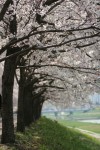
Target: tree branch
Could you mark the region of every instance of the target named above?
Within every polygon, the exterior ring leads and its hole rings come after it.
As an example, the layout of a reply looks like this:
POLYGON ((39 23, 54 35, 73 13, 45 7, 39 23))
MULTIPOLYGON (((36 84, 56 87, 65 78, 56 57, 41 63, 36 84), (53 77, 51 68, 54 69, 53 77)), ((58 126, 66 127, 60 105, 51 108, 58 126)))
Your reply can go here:
POLYGON ((28 51, 32 49, 37 50, 44 50, 44 51, 48 49, 49 48, 59 47, 67 44, 75 41, 79 41, 85 39, 96 37, 99 37, 100 36, 100 32, 97 33, 93 35, 81 37, 74 39, 69 40, 64 42, 60 42, 59 44, 50 45, 41 47, 42 46, 37 46, 35 45, 29 48, 23 50, 19 52, 17 52, 8 56, 1 59, 0 58, 0 62, 1 62, 12 57, 19 55, 28 51))
POLYGON ((2 21, 7 10, 10 4, 14 3, 13 2, 12 0, 6 0, 6 2, 5 2, 3 7, 0 13, 0 21, 2 21))
MULTIPOLYGON (((85 30, 94 29, 95 31, 96 27, 92 26, 88 27, 82 28, 71 29, 69 30, 50 30, 40 31, 36 31, 32 33, 31 32, 27 35, 18 39, 13 40, 11 41, 6 45, 2 48, 1 47, 0 54, 0 55, 10 46, 11 46, 17 43, 29 38, 34 35, 39 34, 46 33, 55 32, 59 33, 62 32, 67 33, 65 32, 70 32, 81 31, 85 30)), ((89 36, 85 37, 82 39, 88 38, 88 37, 89 36)), ((96 35, 97 34, 94 34, 94 38, 96 35)), ((57 48, 59 45, 58 43, 57 48)), ((68 44, 70 41, 69 39, 69 41, 68 44)), ((64 36, 66 36, 65 34, 64 36)), ((90 35, 89 37, 91 37, 90 35)))
POLYGON ((39 88, 43 87, 46 88, 44 87, 50 88, 63 89, 65 88, 57 86, 47 85, 38 85, 40 86, 35 86, 35 88, 39 88))
POLYGON ((45 67, 49 67, 47 66, 54 67, 64 68, 73 69, 78 69, 91 70, 99 70, 97 68, 93 68, 85 67, 76 67, 78 66, 74 67, 76 66, 71 66, 67 64, 66 65, 62 65, 61 63, 61 65, 53 64, 45 64, 41 65, 43 64, 39 65, 38 64, 36 65, 31 65, 23 66, 19 66, 16 68, 21 68, 34 67, 38 68, 45 67))

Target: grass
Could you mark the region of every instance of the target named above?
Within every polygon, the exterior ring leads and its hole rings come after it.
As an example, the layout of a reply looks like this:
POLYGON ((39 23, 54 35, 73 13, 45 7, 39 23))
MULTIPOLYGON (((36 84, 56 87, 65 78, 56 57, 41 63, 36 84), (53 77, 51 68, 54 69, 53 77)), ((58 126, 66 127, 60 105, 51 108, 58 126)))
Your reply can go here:
POLYGON ((55 121, 50 120, 45 118, 43 118, 41 119, 30 127, 31 128, 27 128, 25 134, 17 133, 17 138, 18 148, 19 146, 22 150, 25 148, 26 148, 25 150, 31 149, 38 150, 99 150, 100 148, 100 143, 99 143, 92 138, 88 138, 88 137, 75 131, 71 129, 67 129, 66 127, 62 126, 58 123, 55 121))
POLYGON ((100 124, 92 123, 81 122, 75 121, 63 120, 59 120, 58 122, 63 125, 65 126, 69 126, 74 128, 78 128, 90 131, 97 133, 99 133, 100 135, 100 124))
MULTIPOLYGON (((63 126, 56 121, 51 120, 44 117, 40 119, 40 120, 33 124, 28 128, 26 128, 26 130, 24 134, 20 133, 16 133, 16 145, 14 149, 14 146, 12 150, 99 150, 100 148, 100 142, 93 138, 83 134, 79 133, 79 132, 72 129, 67 128, 63 126)), ((0 149, 0 150, 4 150, 2 149, 0 149)))

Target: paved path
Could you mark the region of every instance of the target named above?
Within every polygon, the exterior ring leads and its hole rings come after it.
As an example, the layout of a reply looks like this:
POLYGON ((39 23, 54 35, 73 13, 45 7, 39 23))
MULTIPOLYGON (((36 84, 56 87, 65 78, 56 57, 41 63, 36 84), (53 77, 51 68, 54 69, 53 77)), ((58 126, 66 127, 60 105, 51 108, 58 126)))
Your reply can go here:
POLYGON ((78 128, 74 128, 76 129, 83 133, 84 133, 91 136, 100 140, 100 134, 93 132, 85 130, 78 128))
MULTIPOLYGON (((80 131, 80 132, 91 136, 99 140, 100 140, 100 134, 90 131, 81 129, 79 128, 73 128, 76 130, 80 131)), ((72 128, 74 127, 69 127, 68 125, 68 128, 72 128)))

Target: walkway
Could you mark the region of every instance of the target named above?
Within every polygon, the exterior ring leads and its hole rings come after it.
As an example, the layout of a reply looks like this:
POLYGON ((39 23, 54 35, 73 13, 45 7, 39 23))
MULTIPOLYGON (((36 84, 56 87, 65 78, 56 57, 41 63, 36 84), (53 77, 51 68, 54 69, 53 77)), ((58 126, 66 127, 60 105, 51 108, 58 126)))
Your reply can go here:
POLYGON ((100 134, 90 131, 81 129, 79 128, 75 128, 75 129, 80 131, 81 132, 91 136, 95 138, 100 140, 100 134))
POLYGON ((82 133, 86 134, 95 138, 99 140, 100 140, 100 134, 90 131, 81 129, 79 128, 75 128, 68 126, 66 127, 70 128, 80 131, 82 133))

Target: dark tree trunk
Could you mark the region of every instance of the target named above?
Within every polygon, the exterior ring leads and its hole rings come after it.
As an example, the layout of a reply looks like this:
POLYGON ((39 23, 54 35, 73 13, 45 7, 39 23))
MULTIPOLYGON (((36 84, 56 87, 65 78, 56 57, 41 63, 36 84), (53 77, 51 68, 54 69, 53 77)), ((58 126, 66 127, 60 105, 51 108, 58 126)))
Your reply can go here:
MULTIPOLYGON (((26 86, 24 90, 24 118, 25 126, 29 126, 32 122, 34 122, 40 118, 41 116, 42 105, 44 101, 43 96, 42 98, 41 93, 38 98, 38 96, 34 97, 34 94, 33 96, 32 91, 33 89, 31 84, 30 84, 26 86)), ((38 95, 37 93, 36 95, 38 95)))
POLYGON ((40 103, 40 105, 38 107, 37 119, 39 119, 41 116, 42 109, 43 103, 40 103))
POLYGON ((42 107, 45 100, 45 96, 42 95, 46 92, 46 88, 42 89, 39 93, 33 95, 35 96, 32 98, 34 98, 33 107, 33 121, 34 121, 38 120, 41 116, 42 107))
POLYGON ((32 92, 32 87, 31 86, 27 86, 26 88, 25 86, 24 93, 24 118, 25 126, 29 126, 32 122, 34 122, 40 118, 41 116, 42 104, 44 103, 41 103, 41 97, 37 98, 39 99, 34 99, 32 92))
MULTIPOLYGON (((5 60, 4 69, 3 75, 2 78, 2 140, 1 138, 2 143, 13 143, 15 140, 14 132, 13 115, 13 91, 14 79, 14 75, 16 67, 16 57, 12 57, 14 58, 11 58, 7 60, 5 60)), ((9 48, 7 51, 7 55, 13 54, 17 49, 18 48, 9 48)))
POLYGON ((22 132, 24 132, 25 128, 24 119, 24 93, 25 81, 24 70, 22 67, 20 70, 20 78, 19 85, 18 100, 18 106, 17 121, 17 131, 22 132))
POLYGON ((28 85, 24 88, 24 120, 25 126, 29 126, 33 121, 33 96, 32 91, 32 87, 30 84, 28 85))
POLYGON ((34 98, 33 109, 33 121, 34 121, 38 120, 41 116, 42 107, 44 100, 43 101, 42 96, 37 97, 35 100, 34 98))

